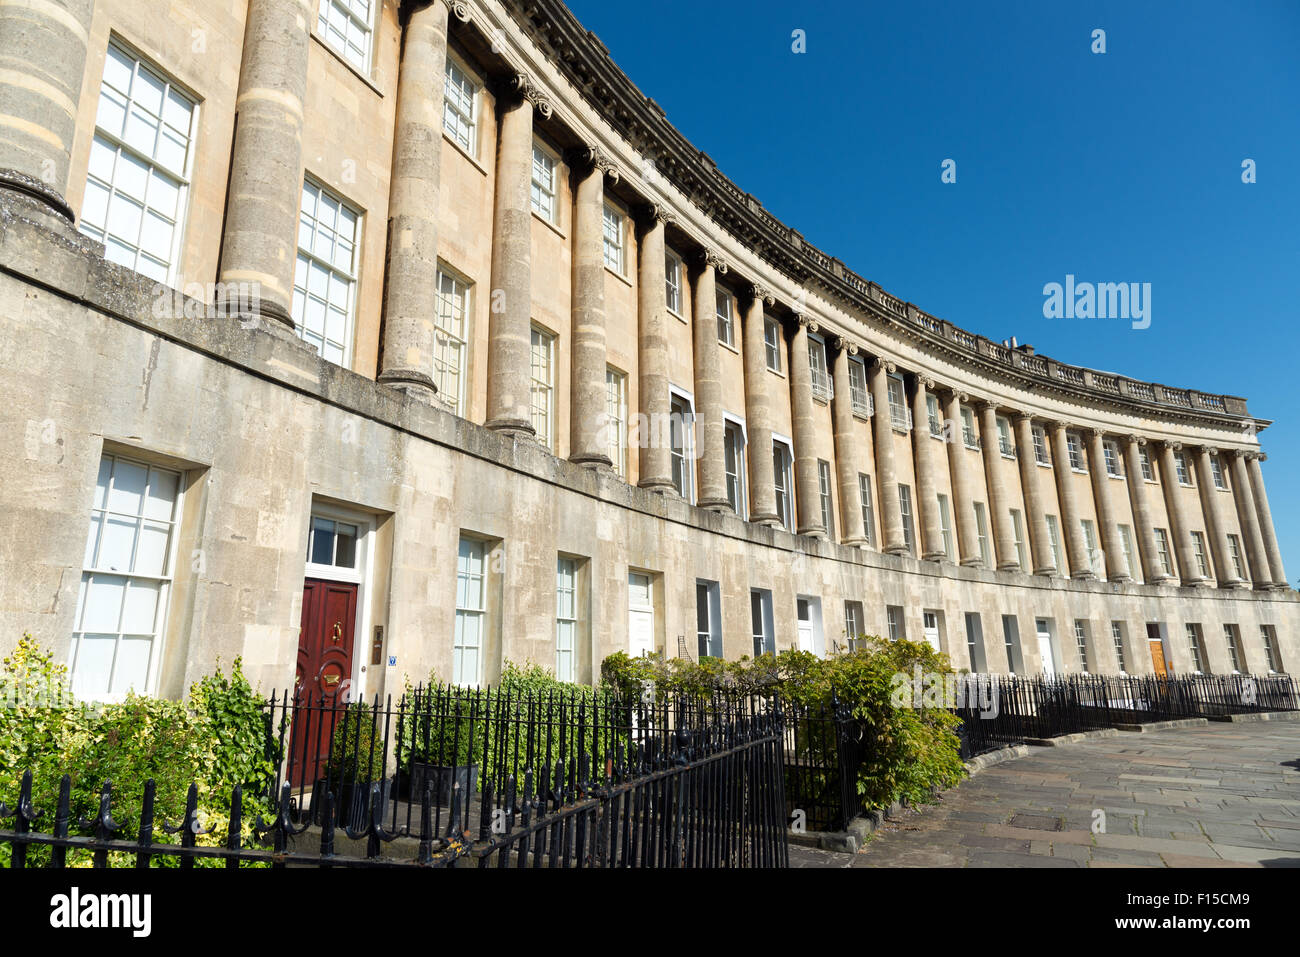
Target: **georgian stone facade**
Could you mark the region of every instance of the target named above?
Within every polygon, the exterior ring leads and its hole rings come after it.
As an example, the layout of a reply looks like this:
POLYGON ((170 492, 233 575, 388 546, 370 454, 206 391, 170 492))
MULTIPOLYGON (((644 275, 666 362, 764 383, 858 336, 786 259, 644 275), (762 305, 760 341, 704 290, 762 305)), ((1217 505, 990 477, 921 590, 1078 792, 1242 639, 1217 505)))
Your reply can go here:
POLYGON ((349 4, 341 0, 252 0, 222 5, 152 0, 0 0, 0 353, 5 360, 0 501, 10 525, 0 557, 0 648, 28 630, 67 657, 86 693, 117 695, 129 685, 174 697, 215 662, 238 655, 266 689, 302 678, 301 633, 339 625, 324 641, 350 647, 343 674, 370 693, 399 690, 404 676, 493 681, 505 660, 533 660, 585 681, 615 649, 739 655, 802 646, 826 653, 858 631, 932 639, 961 667, 984 670, 1291 670, 1300 654, 1296 595, 1287 585, 1264 488, 1257 420, 1242 399, 1135 381, 996 344, 899 300, 802 240, 686 142, 557 0, 349 4), (317 613, 317 583, 341 602, 317 613))

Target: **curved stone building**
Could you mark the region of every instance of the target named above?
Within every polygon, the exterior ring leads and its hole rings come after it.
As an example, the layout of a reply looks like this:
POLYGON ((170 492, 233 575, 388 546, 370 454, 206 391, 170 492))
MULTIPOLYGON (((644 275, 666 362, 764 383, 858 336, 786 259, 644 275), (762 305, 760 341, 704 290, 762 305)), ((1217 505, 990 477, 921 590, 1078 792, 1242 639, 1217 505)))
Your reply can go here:
POLYGON ((0 553, 0 648, 29 631, 67 660, 82 694, 113 698, 130 688, 175 697, 217 661, 239 655, 262 686, 398 691, 405 676, 492 683, 506 660, 531 660, 585 682, 613 650, 737 656, 798 646, 826 654, 867 632, 934 641, 960 667, 983 671, 1288 671, 1300 657, 1296 594, 1287 585, 1262 478, 1258 420, 1240 398, 1132 380, 989 340, 891 295, 772 216, 681 135, 559 1, 246 0, 0 0, 0 350, 9 373, 0 381, 0 506, 9 526, 0 553))

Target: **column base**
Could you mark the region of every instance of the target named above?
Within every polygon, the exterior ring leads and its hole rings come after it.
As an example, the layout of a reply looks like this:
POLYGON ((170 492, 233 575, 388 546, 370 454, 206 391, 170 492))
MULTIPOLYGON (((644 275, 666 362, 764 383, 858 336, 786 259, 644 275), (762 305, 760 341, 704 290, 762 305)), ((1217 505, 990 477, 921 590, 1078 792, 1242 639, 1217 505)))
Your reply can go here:
POLYGON ((415 398, 430 402, 434 401, 438 391, 431 377, 420 371, 412 369, 390 369, 381 372, 377 378, 378 383, 389 386, 415 398))
POLYGON ((510 436, 525 436, 531 438, 535 437, 535 430, 530 420, 511 418, 498 418, 487 421, 486 428, 510 436))
POLYGON ((648 478, 642 480, 639 484, 640 488, 646 491, 662 494, 670 492, 676 493, 676 488, 670 479, 656 478, 648 478))
POLYGON ((780 528, 781 524, 779 516, 774 513, 760 513, 751 515, 749 521, 754 524, 780 528))
POLYGON ((1195 579, 1190 579, 1182 582, 1182 587, 1197 588, 1212 587, 1212 584, 1210 580, 1206 578, 1197 578, 1195 579))
POLYGON ((999 563, 997 567, 997 571, 1014 571, 1019 572, 1021 567, 1018 561, 1013 562, 1007 562, 999 563))
POLYGON ((714 511, 723 512, 731 512, 734 514, 730 501, 725 498, 700 498, 697 502, 698 507, 714 511))
POLYGON ((1169 575, 1163 575, 1152 578, 1147 584, 1158 585, 1165 585, 1176 581, 1175 576, 1169 575))
POLYGON ((870 545, 865 538, 858 536, 858 537, 846 539, 840 542, 840 544, 850 547, 859 548, 866 548, 870 545))
POLYGON ((1033 572, 1034 576, 1053 577, 1057 577, 1057 569, 1053 566, 1049 566, 1044 568, 1036 568, 1033 572))
POLYGON ((1096 580, 1096 576, 1094 572, 1090 571, 1082 571, 1084 572, 1075 573, 1070 576, 1071 580, 1082 581, 1096 580))
POLYGON ((982 566, 982 558, 976 557, 971 557, 960 561, 960 565, 964 567, 973 567, 982 566))
POLYGON ((599 453, 579 453, 569 456, 571 462, 593 470, 603 468, 612 470, 613 465, 612 461, 607 455, 599 453))
POLYGON ((905 544, 899 544, 888 546, 884 549, 885 554, 903 557, 912 557, 911 553, 905 544))
POLYGON ((927 552, 922 554, 923 560, 934 562, 946 561, 948 557, 947 553, 943 552, 927 552))
POLYGON ((14 169, 0 169, 0 188, 19 194, 37 201, 50 212, 58 216, 69 225, 75 225, 75 214, 62 195, 39 179, 14 169))
POLYGON ((1125 575, 1121 576, 1115 576, 1107 579, 1107 583, 1118 584, 1132 584, 1133 580, 1130 576, 1125 575))

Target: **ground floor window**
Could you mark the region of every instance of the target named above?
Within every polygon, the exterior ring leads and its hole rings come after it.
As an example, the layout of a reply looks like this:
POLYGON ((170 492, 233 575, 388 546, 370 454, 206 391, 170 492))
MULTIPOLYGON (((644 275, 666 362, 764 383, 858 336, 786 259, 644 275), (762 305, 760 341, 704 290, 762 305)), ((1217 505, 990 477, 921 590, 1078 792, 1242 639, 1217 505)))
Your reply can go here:
POLYGON ((182 474, 108 452, 101 458, 93 500, 69 664, 74 694, 79 698, 104 700, 121 699, 129 691, 150 695, 156 687, 162 641, 175 565, 176 530, 182 493, 182 474))
POLYGON ((457 685, 478 686, 482 679, 482 651, 484 643, 486 609, 486 543, 480 540, 461 537, 458 555, 455 628, 453 651, 453 683, 457 685))

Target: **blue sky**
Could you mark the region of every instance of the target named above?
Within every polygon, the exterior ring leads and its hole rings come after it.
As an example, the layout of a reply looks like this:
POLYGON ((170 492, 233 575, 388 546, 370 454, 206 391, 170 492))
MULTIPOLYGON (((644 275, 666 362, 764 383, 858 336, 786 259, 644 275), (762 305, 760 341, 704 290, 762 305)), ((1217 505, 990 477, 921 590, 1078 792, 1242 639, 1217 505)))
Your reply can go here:
POLYGON ((1263 466, 1288 578, 1300 581, 1300 503, 1290 478, 1300 467, 1300 396, 1297 391, 1300 254, 1300 1, 1213 4, 1201 2, 886 2, 789 4, 762 0, 664 1, 652 5, 569 0, 574 14, 605 43, 615 61, 725 173, 806 238, 885 289, 965 328, 998 340, 1012 335, 1057 359, 1170 385, 1245 396, 1252 414, 1276 421, 1259 437, 1269 458, 1263 466), (1082 281, 1151 283, 1151 327, 1139 331, 1123 320, 1044 319, 1043 284, 1064 281, 1067 272, 1082 281), (956 162, 956 183, 941 183, 943 160, 956 162), (1091 52, 1093 30, 1105 30, 1106 53, 1091 52), (1243 160, 1255 160, 1256 183, 1242 183, 1243 160), (805 31, 806 53, 791 52, 794 30, 805 31))

